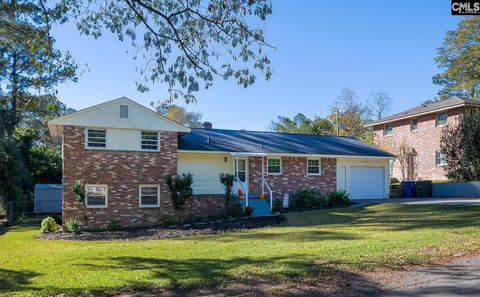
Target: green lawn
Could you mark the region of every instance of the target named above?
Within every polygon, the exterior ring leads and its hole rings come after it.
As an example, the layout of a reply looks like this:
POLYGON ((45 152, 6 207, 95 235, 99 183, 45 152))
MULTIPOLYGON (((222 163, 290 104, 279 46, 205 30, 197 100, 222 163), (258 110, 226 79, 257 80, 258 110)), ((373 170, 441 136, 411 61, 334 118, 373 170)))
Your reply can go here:
POLYGON ((313 211, 288 215, 289 222, 281 226, 228 234, 152 241, 107 242, 42 241, 32 238, 38 231, 38 226, 19 226, 11 228, 0 237, 0 294, 14 291, 20 295, 68 292, 74 294, 98 291, 115 291, 139 289, 168 288, 179 285, 188 286, 267 279, 279 281, 306 282, 321 279, 341 271, 369 270, 379 268, 394 268, 410 264, 422 264, 458 252, 479 250, 480 246, 480 207, 446 206, 414 206, 387 204, 337 210, 313 211))

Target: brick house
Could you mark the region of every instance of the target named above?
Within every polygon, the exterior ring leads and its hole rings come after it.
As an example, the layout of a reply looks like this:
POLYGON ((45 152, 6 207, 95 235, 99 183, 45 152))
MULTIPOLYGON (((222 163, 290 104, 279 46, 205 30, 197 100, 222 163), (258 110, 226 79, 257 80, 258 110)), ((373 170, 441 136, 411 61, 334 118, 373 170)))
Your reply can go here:
POLYGON ((337 190, 346 190, 353 199, 368 198, 387 198, 389 194, 389 179, 388 162, 395 156, 351 137, 322 136, 237 130, 207 129, 191 129, 164 117, 129 99, 122 97, 49 121, 48 126, 53 142, 62 146, 63 166, 63 219, 88 217, 90 226, 101 226, 113 220, 127 226, 156 224, 167 217, 173 217, 174 213, 165 180, 165 176, 192 172, 194 196, 186 206, 186 216, 197 217, 220 214, 224 209, 224 191, 219 179, 219 173, 233 173, 236 177, 233 193, 239 195, 245 205, 265 196, 264 206, 270 211, 271 199, 301 189, 314 187, 325 193, 337 190), (86 207, 78 203, 70 187, 75 180, 85 185, 86 207))
POLYGON ((372 127, 374 134, 374 141, 377 146, 393 152, 402 143, 406 143, 411 151, 408 156, 404 172, 402 172, 399 160, 392 160, 390 176, 401 180, 404 178, 407 180, 442 180, 446 179, 443 169, 445 160, 440 152, 440 141, 442 129, 448 125, 456 125, 464 112, 469 108, 476 108, 480 107, 480 103, 468 101, 458 98, 451 98, 446 100, 424 104, 410 109, 384 118, 366 125, 366 127, 372 127))

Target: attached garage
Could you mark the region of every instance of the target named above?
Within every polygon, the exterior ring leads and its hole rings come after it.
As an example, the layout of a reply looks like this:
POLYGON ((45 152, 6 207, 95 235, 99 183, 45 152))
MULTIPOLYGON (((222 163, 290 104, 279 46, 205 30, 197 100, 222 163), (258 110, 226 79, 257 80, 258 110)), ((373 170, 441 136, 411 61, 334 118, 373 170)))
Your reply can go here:
POLYGON ((388 168, 389 170, 388 160, 371 160, 339 159, 337 169, 337 189, 347 191, 352 200, 359 199, 383 199, 388 198, 389 193, 388 182, 388 168))

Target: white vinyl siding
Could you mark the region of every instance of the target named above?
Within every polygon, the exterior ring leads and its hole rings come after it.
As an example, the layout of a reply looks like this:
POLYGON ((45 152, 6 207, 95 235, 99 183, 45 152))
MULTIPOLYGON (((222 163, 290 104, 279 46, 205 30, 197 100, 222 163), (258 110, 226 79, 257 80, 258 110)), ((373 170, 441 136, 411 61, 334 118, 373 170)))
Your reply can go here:
POLYGON ((143 150, 158 151, 159 149, 159 133, 155 131, 142 131, 141 134, 141 149, 143 150))
POLYGON ((224 194, 224 189, 219 180, 219 173, 233 173, 233 164, 232 160, 228 155, 222 154, 205 154, 183 153, 179 153, 178 158, 178 174, 187 173, 192 173, 193 177, 193 182, 192 186, 194 194, 224 194))
POLYGON ((104 129, 94 129, 88 128, 87 131, 86 139, 87 147, 90 148, 106 148, 106 142, 107 144, 106 135, 106 130, 104 129))
POLYGON ((269 157, 267 159, 267 174, 272 175, 281 175, 282 173, 282 160, 281 158, 269 157))
POLYGON ((142 208, 155 207, 159 207, 160 205, 160 186, 158 185, 141 185, 139 189, 139 206, 142 208))
POLYGON ((108 186, 106 185, 86 185, 85 188, 86 198, 85 203, 87 208, 106 208, 108 204, 108 186))
POLYGON ((321 159, 314 159, 308 158, 307 161, 307 175, 321 175, 321 159))

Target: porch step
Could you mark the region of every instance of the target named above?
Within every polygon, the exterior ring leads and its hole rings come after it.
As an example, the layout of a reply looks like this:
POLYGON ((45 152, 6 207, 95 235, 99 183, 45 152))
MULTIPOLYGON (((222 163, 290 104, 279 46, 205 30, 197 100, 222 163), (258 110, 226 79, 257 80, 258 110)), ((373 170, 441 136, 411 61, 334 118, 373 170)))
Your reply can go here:
MULTIPOLYGON (((270 210, 270 204, 269 199, 265 198, 266 199, 261 199, 260 200, 259 195, 249 195, 249 206, 253 208, 253 216, 269 216, 273 214, 270 210)), ((244 199, 239 199, 240 204, 244 207, 246 206, 246 200, 244 199)))

